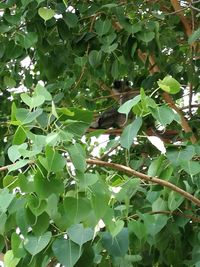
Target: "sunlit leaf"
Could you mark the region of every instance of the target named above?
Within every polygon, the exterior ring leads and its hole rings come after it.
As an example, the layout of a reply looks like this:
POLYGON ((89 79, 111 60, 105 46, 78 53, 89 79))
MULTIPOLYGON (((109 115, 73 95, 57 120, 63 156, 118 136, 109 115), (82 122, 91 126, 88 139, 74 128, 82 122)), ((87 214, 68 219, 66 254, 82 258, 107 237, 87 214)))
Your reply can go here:
POLYGON ((38 9, 38 13, 40 17, 46 21, 49 20, 54 17, 55 13, 55 11, 53 9, 45 7, 42 7, 38 9))
POLYGON ((160 80, 157 82, 159 87, 160 88, 170 94, 177 94, 181 89, 180 83, 171 76, 167 76, 162 80, 160 80))

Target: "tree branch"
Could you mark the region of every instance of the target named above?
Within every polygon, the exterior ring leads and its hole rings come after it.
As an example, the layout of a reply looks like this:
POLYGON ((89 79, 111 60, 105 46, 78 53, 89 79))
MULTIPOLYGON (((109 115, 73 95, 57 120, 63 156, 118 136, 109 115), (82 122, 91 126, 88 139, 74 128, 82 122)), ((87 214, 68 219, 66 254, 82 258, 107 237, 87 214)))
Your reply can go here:
MULTIPOLYGON (((171 97, 168 93, 164 92, 162 95, 165 102, 179 114, 181 118, 181 123, 183 130, 187 133, 191 133, 191 135, 190 140, 193 144, 197 142, 197 140, 192 131, 192 130, 189 125, 182 112, 176 105, 171 97)), ((157 67, 155 59, 153 55, 150 55, 149 58, 149 62, 151 66, 153 66, 154 67, 150 69, 150 73, 154 74, 152 73, 158 72, 160 71, 158 65, 157 67)), ((146 61, 147 56, 144 52, 143 54, 139 48, 138 51, 138 55, 140 59, 144 62, 146 61)))
POLYGON ((178 0, 171 0, 171 3, 175 11, 180 11, 177 14, 179 16, 182 23, 184 27, 186 34, 188 37, 192 34, 192 30, 189 22, 185 16, 184 15, 182 11, 181 10, 180 12, 181 8, 179 1, 178 3, 178 0))
POLYGON ((172 99, 170 95, 164 92, 163 94, 163 98, 168 105, 177 112, 180 116, 181 120, 181 124, 183 128, 186 133, 191 133, 191 135, 190 140, 193 144, 197 142, 197 140, 195 136, 192 131, 192 130, 184 116, 182 112, 175 104, 172 99))
MULTIPOLYGON (((183 213, 184 212, 176 211, 170 211, 165 210, 161 211, 153 211, 147 212, 147 214, 154 215, 158 214, 173 215, 182 217, 190 219, 191 221, 196 223, 200 223, 200 218, 192 215, 183 213)), ((139 215, 138 214, 134 214, 128 217, 129 218, 135 219, 139 217, 139 215)))
POLYGON ((114 163, 111 163, 95 159, 89 159, 85 161, 89 164, 95 165, 112 168, 113 169, 126 173, 127 175, 139 177, 141 179, 150 182, 155 183, 168 188, 178 193, 195 204, 200 207, 200 200, 184 190, 169 182, 158 178, 156 177, 152 177, 142 173, 134 170, 129 167, 114 163))

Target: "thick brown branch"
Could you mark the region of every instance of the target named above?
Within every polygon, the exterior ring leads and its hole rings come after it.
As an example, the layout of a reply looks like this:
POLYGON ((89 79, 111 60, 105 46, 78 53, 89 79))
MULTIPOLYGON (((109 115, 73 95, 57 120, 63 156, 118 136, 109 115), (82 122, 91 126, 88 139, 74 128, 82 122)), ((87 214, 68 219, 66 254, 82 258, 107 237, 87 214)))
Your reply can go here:
POLYGON ((160 179, 156 177, 152 177, 142 173, 134 170, 129 167, 114 163, 111 163, 95 159, 88 159, 87 162, 89 164, 95 165, 112 168, 113 169, 126 173, 127 175, 139 177, 139 178, 148 182, 150 182, 155 183, 168 188, 178 193, 183 196, 187 199, 194 203, 198 206, 200 207, 200 200, 184 190, 167 181, 160 179))
POLYGON ((181 7, 178 0, 171 0, 171 3, 175 11, 180 11, 180 12, 177 13, 178 17, 179 16, 182 23, 184 27, 186 34, 188 37, 192 34, 192 30, 189 22, 182 12, 179 10, 181 10, 181 7))

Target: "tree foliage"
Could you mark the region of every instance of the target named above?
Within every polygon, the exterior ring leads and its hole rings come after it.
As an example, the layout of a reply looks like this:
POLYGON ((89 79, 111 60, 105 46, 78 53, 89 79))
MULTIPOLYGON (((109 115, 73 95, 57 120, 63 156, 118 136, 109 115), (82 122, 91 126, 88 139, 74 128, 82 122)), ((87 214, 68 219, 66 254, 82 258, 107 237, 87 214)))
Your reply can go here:
POLYGON ((54 266, 58 263, 65 267, 94 266, 104 267, 159 266, 200 266, 200 232, 198 226, 200 219, 198 215, 200 204, 200 174, 199 115, 198 96, 200 88, 199 74, 200 54, 199 1, 157 0, 116 1, 104 0, 79 1, 53 0, 9 0, 0 2, 0 50, 1 112, 0 143, 1 147, 0 228, 0 246, 6 267, 47 267, 54 266), (101 112, 113 106, 119 108, 119 112, 127 116, 127 122, 123 129, 91 129, 90 125, 101 112), (139 95, 124 103, 120 108, 111 90, 113 81, 125 79, 131 82, 131 90, 139 95), (103 137, 107 145, 100 148, 98 158, 94 158, 94 151, 99 141, 94 137, 103 137))

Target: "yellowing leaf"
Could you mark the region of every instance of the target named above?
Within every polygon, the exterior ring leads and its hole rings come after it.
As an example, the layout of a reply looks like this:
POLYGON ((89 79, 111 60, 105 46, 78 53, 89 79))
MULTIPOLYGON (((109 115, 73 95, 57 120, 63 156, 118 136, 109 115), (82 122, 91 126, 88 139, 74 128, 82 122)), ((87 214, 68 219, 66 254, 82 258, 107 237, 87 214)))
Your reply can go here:
POLYGON ((180 83, 171 76, 167 75, 169 76, 167 76, 162 80, 159 79, 158 83, 157 81, 159 88, 160 88, 165 91, 169 93, 170 94, 176 94, 180 91, 181 87, 180 88, 180 83))
POLYGON ((46 21, 49 20, 53 17, 54 17, 55 13, 55 11, 49 8, 46 7, 42 7, 38 9, 38 13, 40 17, 46 21))

